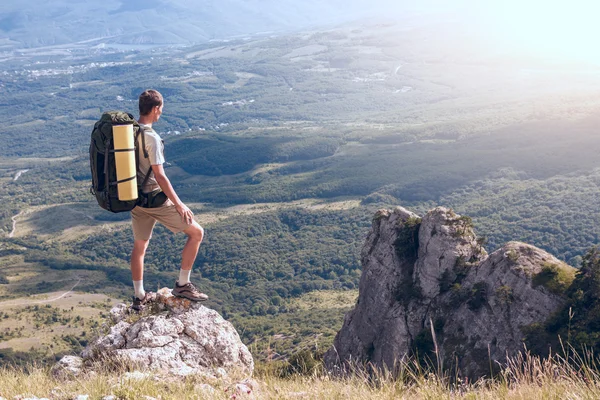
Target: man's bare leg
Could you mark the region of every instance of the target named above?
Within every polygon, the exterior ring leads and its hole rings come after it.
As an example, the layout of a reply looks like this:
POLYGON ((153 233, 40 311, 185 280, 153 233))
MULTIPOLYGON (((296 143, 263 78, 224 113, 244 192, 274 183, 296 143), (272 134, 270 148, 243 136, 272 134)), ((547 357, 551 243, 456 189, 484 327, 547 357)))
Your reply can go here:
POLYGON ((145 293, 143 286, 144 258, 149 242, 149 240, 134 240, 134 244, 132 252, 130 264, 132 276, 135 292, 136 297, 140 298, 140 299, 144 297, 145 293))
POLYGON ((134 244, 132 253, 131 258, 131 267, 132 277, 134 281, 141 280, 143 279, 144 259, 145 254, 150 240, 134 240, 134 244))
POLYGON ((194 221, 191 226, 183 231, 188 237, 187 241, 183 249, 182 254, 182 260, 181 269, 187 271, 191 270, 194 262, 197 256, 199 248, 204 236, 204 231, 202 227, 195 221, 194 221))
POLYGON ((199 248, 204 236, 204 230, 195 220, 184 232, 188 237, 187 241, 182 252, 182 262, 179 279, 176 283, 173 293, 176 296, 186 298, 193 301, 203 301, 208 299, 207 295, 199 291, 189 280, 192 267, 197 255, 199 248))

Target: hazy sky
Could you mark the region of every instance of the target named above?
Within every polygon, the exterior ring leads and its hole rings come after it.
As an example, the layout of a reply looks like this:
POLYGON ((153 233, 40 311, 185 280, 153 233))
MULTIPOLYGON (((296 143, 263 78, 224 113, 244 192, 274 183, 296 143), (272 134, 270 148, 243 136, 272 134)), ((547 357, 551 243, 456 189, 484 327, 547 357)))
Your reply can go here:
POLYGON ((507 50, 538 55, 559 61, 586 61, 600 64, 600 24, 598 20, 600 15, 600 1, 584 0, 502 0, 482 0, 478 1, 468 0, 425 0, 416 5, 404 4, 403 7, 429 13, 446 13, 465 20, 477 34, 488 36, 493 43, 507 50))
MULTIPOLYGON (((304 7, 319 7, 325 4, 333 5, 332 9, 347 9, 354 19, 358 16, 383 15, 391 18, 395 14, 404 15, 408 12, 449 15, 462 20, 465 27, 480 39, 487 41, 499 51, 540 55, 546 58, 564 62, 575 61, 582 61, 600 64, 599 42, 600 38, 600 0, 323 0, 307 2, 304 7)), ((0 12, 7 8, 13 11, 31 9, 42 0, 0 0, 0 12)), ((57 8, 71 0, 57 0, 57 8)), ((182 5, 186 0, 164 0, 182 5)), ((264 0, 246 0, 250 3, 260 3, 264 0)), ((93 0, 78 0, 78 2, 86 1, 92 4, 93 0)), ((153 4, 160 4, 161 0, 156 0, 153 4)))

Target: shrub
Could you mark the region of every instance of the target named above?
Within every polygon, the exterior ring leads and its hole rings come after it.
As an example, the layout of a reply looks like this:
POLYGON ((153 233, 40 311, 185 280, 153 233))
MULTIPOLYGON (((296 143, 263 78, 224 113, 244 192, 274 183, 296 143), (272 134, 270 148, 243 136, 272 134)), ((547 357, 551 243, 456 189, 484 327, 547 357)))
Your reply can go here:
POLYGON ((495 293, 497 298, 499 302, 505 304, 509 304, 513 302, 514 298, 512 288, 506 285, 503 285, 498 288, 495 293))
POLYGON ((468 271, 469 265, 463 255, 459 255, 456 259, 454 267, 454 272, 456 275, 455 282, 457 283, 461 283, 466 276, 468 271))
POLYGON ((314 375, 323 371, 323 361, 322 363, 323 353, 319 351, 313 351, 308 349, 304 349, 292 355, 283 366, 279 372, 280 377, 288 377, 294 375, 314 375))
POLYGON ((510 249, 506 254, 507 257, 511 262, 516 263, 520 256, 516 250, 512 249, 510 249))
POLYGON ((471 289, 469 298, 467 302, 469 309, 475 311, 479 309, 487 302, 488 292, 488 288, 487 283, 483 282, 477 282, 471 289))
POLYGON ((554 263, 543 263, 542 270, 533 277, 532 282, 535 287, 542 285, 552 293, 560 295, 564 294, 574 281, 575 277, 575 270, 567 266, 554 263))

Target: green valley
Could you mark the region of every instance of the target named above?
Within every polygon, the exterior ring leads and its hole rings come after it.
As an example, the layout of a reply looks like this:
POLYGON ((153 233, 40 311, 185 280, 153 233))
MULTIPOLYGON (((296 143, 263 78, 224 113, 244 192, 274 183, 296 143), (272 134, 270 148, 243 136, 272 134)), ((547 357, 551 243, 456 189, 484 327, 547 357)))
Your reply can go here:
MULTIPOLYGON (((546 63, 534 58, 516 60, 496 54, 449 20, 427 24, 410 18, 397 23, 364 22, 339 26, 335 29, 214 41, 196 45, 135 50, 83 45, 56 56, 37 49, 18 53, 0 60, 0 133, 4 144, 0 149, 0 312, 1 358, 15 362, 28 358, 23 352, 50 359, 80 348, 116 301, 130 301, 131 281, 128 263, 133 239, 128 214, 111 214, 100 209, 89 193, 90 175, 87 148, 92 127, 103 110, 122 109, 137 115, 137 95, 150 86, 165 96, 164 116, 155 127, 165 140, 168 176, 207 233, 192 277, 210 297, 208 304, 232 321, 259 360, 281 359, 304 349, 321 350, 330 345, 346 311, 354 305, 361 271, 360 251, 376 209, 400 205, 420 213, 439 204, 471 217, 479 234, 487 237, 489 251, 509 240, 522 240, 547 250, 572 266, 579 266, 585 252, 599 241, 600 142, 597 137, 600 78, 600 67, 546 63), (36 323, 44 339, 34 344, 36 323), (49 343, 61 337, 54 349, 49 343), (460 49, 447 43, 461 43, 460 49)), ((184 238, 157 226, 149 249, 145 281, 150 288, 173 285, 184 238)))

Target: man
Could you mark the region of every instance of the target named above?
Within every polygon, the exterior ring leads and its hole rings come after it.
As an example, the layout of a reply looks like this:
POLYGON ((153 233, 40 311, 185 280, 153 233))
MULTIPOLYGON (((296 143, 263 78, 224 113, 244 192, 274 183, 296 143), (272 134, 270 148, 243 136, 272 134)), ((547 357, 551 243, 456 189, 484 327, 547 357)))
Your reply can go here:
POLYGON ((132 209, 132 225, 134 237, 134 243, 131 259, 131 269, 135 293, 133 300, 132 309, 139 311, 143 309, 145 305, 155 300, 157 294, 150 292, 145 292, 143 285, 144 258, 155 223, 158 221, 174 233, 183 232, 187 235, 187 241, 183 249, 181 267, 179 277, 172 292, 176 296, 186 298, 193 301, 204 301, 209 297, 198 290, 190 281, 191 270, 204 236, 203 228, 194 220, 192 211, 179 199, 164 171, 163 165, 165 161, 163 143, 159 135, 153 130, 152 125, 159 120, 163 110, 163 97, 158 91, 149 89, 143 92, 139 98, 139 110, 140 114, 139 123, 143 130, 144 141, 141 134, 138 143, 140 150, 144 144, 149 158, 144 157, 143 151, 139 152, 138 182, 142 183, 142 204, 132 209))

